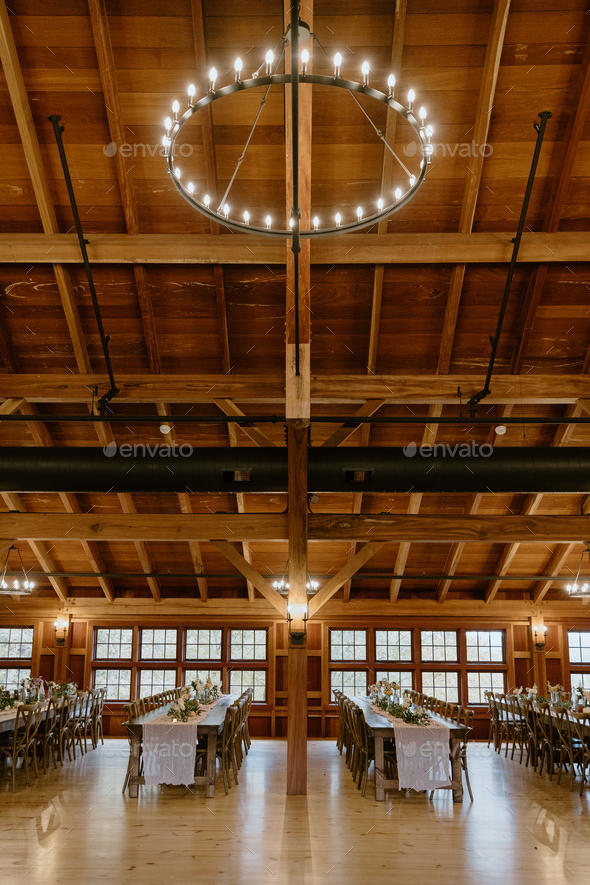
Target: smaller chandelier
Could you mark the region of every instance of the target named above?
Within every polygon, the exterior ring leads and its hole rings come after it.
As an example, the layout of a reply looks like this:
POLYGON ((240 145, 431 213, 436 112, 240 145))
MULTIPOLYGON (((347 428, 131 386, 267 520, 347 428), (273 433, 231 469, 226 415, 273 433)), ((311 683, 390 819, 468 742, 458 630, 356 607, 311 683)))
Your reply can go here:
POLYGON ((34 583, 28 580, 24 565, 20 551, 16 546, 12 545, 7 552, 2 575, 0 582, 0 592, 12 594, 25 595, 30 594, 34 587, 34 583), (7 581, 6 576, 10 552, 14 550, 18 553, 19 558, 24 580, 14 579, 11 586, 7 581))
POLYGON ((566 586, 567 591, 570 597, 577 598, 590 598, 590 578, 582 584, 579 583, 579 579, 584 557, 584 554, 588 554, 589 562, 589 574, 590 572, 590 546, 586 546, 582 553, 578 569, 574 583, 566 586))
MULTIPOLYGON (((282 592, 284 593, 289 591, 289 583, 282 579, 279 581, 274 581, 273 586, 278 592, 282 592)), ((310 579, 307 583, 306 586, 308 593, 313 593, 317 592, 319 586, 318 582, 314 581, 310 579)))

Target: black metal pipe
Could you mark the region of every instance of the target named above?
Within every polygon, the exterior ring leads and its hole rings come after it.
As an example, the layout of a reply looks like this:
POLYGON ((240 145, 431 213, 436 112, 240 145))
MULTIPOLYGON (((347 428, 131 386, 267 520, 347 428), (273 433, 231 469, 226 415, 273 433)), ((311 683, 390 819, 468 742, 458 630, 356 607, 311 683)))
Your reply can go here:
MULTIPOLYGON (((165 422, 171 424, 226 424, 233 423, 245 426, 262 423, 281 424, 287 420, 284 415, 205 416, 199 415, 123 415, 63 414, 43 413, 34 415, 20 414, 0 415, 0 422, 32 423, 88 423, 105 422, 119 424, 161 424, 165 422)), ((451 416, 430 417, 426 416, 373 416, 363 417, 361 423, 391 425, 414 425, 418 426, 434 424, 447 425, 458 425, 489 426, 500 422, 504 425, 563 425, 590 424, 590 416, 569 417, 565 416, 536 416, 508 417, 504 418, 480 416, 471 417, 451 416)), ((311 424, 342 424, 348 426, 360 426, 358 419, 351 421, 351 416, 337 415, 322 416, 316 415, 309 418, 311 424)))
POLYGON ((490 384, 509 296, 521 240, 525 225, 527 212, 529 204, 544 136, 545 129, 548 121, 552 116, 551 112, 545 111, 538 114, 541 121, 540 125, 534 121, 533 125, 537 132, 537 137, 526 189, 513 248, 495 334, 491 339, 492 347, 484 388, 469 399, 467 404, 471 415, 475 416, 475 406, 490 394, 490 384))
MULTIPOLYGON (((30 492, 227 493, 245 492, 268 493, 286 492, 288 488, 288 460, 286 448, 194 448, 187 444, 177 447, 126 444, 122 446, 65 448, 0 447, 0 492, 30 492)), ((534 448, 496 448, 465 444, 453 446, 391 448, 371 447, 311 447, 308 453, 308 489, 310 493, 451 493, 587 493, 590 489, 590 447, 534 448)))
POLYGON ((72 210, 89 287, 110 382, 110 390, 100 399, 100 410, 104 413, 106 404, 119 394, 119 390, 116 386, 108 347, 110 336, 105 335, 91 268, 86 247, 87 241, 84 236, 79 215, 62 138, 65 127, 58 124, 62 117, 56 114, 52 114, 47 119, 52 123, 54 131, 72 210))
POLYGON ((291 219, 293 223, 291 246, 294 264, 295 358, 295 375, 300 376, 300 356, 299 352, 300 342, 299 287, 300 227, 301 212, 299 204, 299 129, 298 122, 299 58, 299 2, 294 2, 291 7, 291 91, 292 167, 292 200, 291 219))

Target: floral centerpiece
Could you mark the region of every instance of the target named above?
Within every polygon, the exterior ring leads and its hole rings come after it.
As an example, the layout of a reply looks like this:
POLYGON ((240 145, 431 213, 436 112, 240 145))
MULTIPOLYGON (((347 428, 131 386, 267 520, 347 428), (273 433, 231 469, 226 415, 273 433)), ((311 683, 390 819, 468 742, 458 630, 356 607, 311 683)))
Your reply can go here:
POLYGON ((45 700, 45 696, 44 681, 42 677, 38 676, 38 677, 27 679, 23 679, 20 684, 19 699, 22 703, 28 704, 35 703, 39 701, 45 700))
POLYGON ((186 689, 182 695, 175 701, 171 705, 166 715, 172 718, 183 722, 187 722, 197 717, 202 711, 196 697, 191 697, 190 689, 186 689))
POLYGON ((6 689, 2 686, 0 686, 0 711, 14 708, 16 701, 12 696, 9 690, 6 689))
POLYGON ((374 701, 375 706, 407 724, 420 725, 427 725, 430 721, 430 715, 422 710, 418 711, 412 709, 412 703, 409 697, 404 698, 401 704, 398 702, 389 700, 385 697, 379 698, 374 701))
POLYGON ((66 697, 75 695, 77 691, 77 684, 71 681, 67 682, 57 683, 51 680, 48 684, 48 697, 66 697))
POLYGON ((382 700, 386 700, 389 702, 399 702, 400 685, 393 681, 381 680, 369 687, 369 695, 373 701, 382 700))
POLYGON ((221 697, 221 693, 218 688, 218 685, 213 683, 209 677, 204 684, 197 680, 191 682, 191 685, 196 696, 198 702, 204 705, 210 704, 221 697))

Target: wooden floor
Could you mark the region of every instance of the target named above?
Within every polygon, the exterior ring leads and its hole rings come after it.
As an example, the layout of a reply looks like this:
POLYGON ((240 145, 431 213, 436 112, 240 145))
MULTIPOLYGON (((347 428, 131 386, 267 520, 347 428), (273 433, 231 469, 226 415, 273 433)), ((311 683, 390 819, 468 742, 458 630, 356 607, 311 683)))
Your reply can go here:
POLYGON ((206 800, 204 788, 187 793, 182 787, 143 789, 137 803, 120 794, 126 765, 127 742, 111 740, 102 748, 12 794, 7 781, 0 782, 0 833, 2 881, 67 885, 104 882, 148 885, 166 883, 324 883, 424 883, 441 882, 457 885, 555 885, 562 882, 590 882, 590 790, 581 799, 563 782, 561 786, 476 744, 470 747, 474 802, 453 807, 449 791, 439 792, 431 803, 421 794, 390 794, 385 804, 373 801, 371 785, 362 799, 332 741, 309 742, 309 796, 285 797, 286 742, 255 740, 240 774, 240 783, 226 798, 220 783, 217 798, 206 800))

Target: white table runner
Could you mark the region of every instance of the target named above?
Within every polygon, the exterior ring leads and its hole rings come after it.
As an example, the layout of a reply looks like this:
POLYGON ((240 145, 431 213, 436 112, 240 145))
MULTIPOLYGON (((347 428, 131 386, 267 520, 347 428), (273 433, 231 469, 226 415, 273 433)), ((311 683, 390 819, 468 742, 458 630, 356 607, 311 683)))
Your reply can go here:
POLYGON ((394 727, 399 785, 400 789, 431 790, 451 786, 449 749, 450 727, 431 719, 429 724, 424 726, 408 724, 371 704, 371 710, 392 722, 394 727))
POLYGON ((219 701, 201 707, 202 713, 186 722, 175 722, 166 714, 159 716, 143 725, 143 751, 144 776, 146 786, 161 784, 180 785, 188 785, 194 783, 194 773, 198 724, 204 720, 210 711, 219 701))

